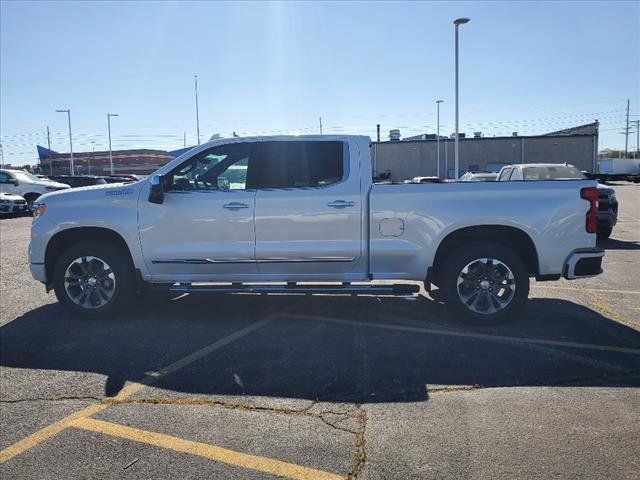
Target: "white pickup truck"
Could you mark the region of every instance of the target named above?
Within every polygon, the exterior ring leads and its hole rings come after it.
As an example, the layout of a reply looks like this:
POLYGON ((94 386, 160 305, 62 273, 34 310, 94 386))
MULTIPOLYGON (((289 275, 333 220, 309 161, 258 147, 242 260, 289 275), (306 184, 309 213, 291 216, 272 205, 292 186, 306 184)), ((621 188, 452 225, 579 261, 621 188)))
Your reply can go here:
POLYGON ((415 284, 391 284, 374 280, 422 281, 428 290, 435 284, 449 307, 464 321, 490 325, 512 318, 528 299, 530 276, 543 281, 599 275, 604 251, 596 247, 597 209, 596 181, 584 180, 537 182, 486 182, 406 184, 373 184, 369 137, 332 135, 219 139, 195 148, 165 165, 147 179, 133 183, 86 187, 43 195, 36 204, 29 250, 30 269, 35 278, 54 290, 59 301, 73 311, 88 316, 109 316, 141 289, 153 283, 175 292, 367 292, 375 294, 409 294, 418 290, 415 284))

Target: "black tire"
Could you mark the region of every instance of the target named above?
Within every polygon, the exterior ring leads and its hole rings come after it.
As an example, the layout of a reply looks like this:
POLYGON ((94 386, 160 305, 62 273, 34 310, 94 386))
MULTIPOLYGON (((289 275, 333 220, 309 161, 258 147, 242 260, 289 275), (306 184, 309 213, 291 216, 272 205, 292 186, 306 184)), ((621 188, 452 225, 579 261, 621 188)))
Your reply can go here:
POLYGON ((611 236, 613 227, 606 227, 599 230, 598 230, 597 234, 597 238, 601 240, 605 240, 609 238, 611 236))
POLYGON ((498 243, 490 242, 474 242, 452 251, 439 267, 439 281, 445 303, 454 316, 462 322, 477 325, 496 325, 515 319, 526 303, 529 292, 529 275, 522 261, 514 251, 498 243), (458 278, 467 277, 461 281, 459 294, 458 278), (463 274, 463 270, 468 267, 468 271, 463 274), (492 292, 495 286, 497 292, 492 292), (462 298, 467 298, 467 304, 462 298))
MULTIPOLYGON (((87 241, 70 246, 59 257, 54 267, 53 280, 54 291, 59 302, 72 313, 90 319, 100 319, 114 317, 119 310, 129 302, 135 292, 135 276, 127 254, 119 247, 111 245, 105 242, 93 241, 87 241), (97 291, 85 294, 86 289, 78 285, 69 286, 65 284, 65 277, 68 268, 80 268, 79 272, 83 271, 84 266, 93 271, 98 262, 87 257, 93 257, 107 265, 112 273, 104 277, 106 290, 109 295, 102 295, 97 291), (79 298, 94 307, 92 308, 83 306, 77 303, 79 298), (69 288, 72 293, 80 292, 75 302, 67 290, 69 288), (76 266, 70 267, 75 261, 82 259, 76 266)), ((99 279, 98 289, 103 285, 99 279)), ((95 278, 102 278, 99 273, 95 278)), ((89 282, 83 281, 87 287, 89 282)), ((107 273, 106 269, 101 273, 107 273)))
POLYGON ((24 197, 24 198, 27 202, 28 206, 28 210, 33 213, 33 207, 34 203, 41 195, 37 193, 27 193, 24 197))

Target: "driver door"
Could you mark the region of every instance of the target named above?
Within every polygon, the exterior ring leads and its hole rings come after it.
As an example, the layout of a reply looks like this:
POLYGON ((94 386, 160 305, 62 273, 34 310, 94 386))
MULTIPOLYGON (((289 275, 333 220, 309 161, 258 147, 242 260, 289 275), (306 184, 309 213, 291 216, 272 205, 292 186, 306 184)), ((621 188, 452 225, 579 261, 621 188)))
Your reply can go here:
POLYGON ((252 143, 236 143, 216 147, 194 155, 165 176, 165 187, 164 202, 160 204, 149 203, 145 196, 141 196, 139 227, 141 243, 146 265, 156 281, 223 281, 243 278, 256 273, 254 216, 255 210, 255 190, 246 189, 247 172, 251 162, 252 143))

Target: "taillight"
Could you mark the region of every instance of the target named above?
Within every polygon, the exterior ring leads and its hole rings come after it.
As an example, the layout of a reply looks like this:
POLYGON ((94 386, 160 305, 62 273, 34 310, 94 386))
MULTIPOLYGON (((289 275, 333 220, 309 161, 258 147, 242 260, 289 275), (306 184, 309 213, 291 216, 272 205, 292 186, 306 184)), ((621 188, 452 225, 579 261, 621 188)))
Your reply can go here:
POLYGON ((585 228, 588 233, 597 233, 598 221, 597 216, 597 212, 598 192, 596 187, 585 187, 580 190, 580 194, 581 198, 588 200, 590 202, 590 206, 589 210, 586 215, 586 221, 585 228))

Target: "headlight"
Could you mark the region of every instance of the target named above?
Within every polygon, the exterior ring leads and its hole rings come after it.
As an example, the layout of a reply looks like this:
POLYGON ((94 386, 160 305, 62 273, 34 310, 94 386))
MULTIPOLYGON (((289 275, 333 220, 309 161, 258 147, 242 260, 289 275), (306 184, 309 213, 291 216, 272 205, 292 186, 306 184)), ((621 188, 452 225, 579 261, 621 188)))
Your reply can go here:
POLYGON ((56 191, 61 189, 58 187, 48 186, 46 187, 45 187, 47 191, 56 191))
POLYGON ((42 203, 37 203, 36 201, 33 206, 33 218, 35 219, 39 218, 43 216, 46 210, 46 204, 42 203))

